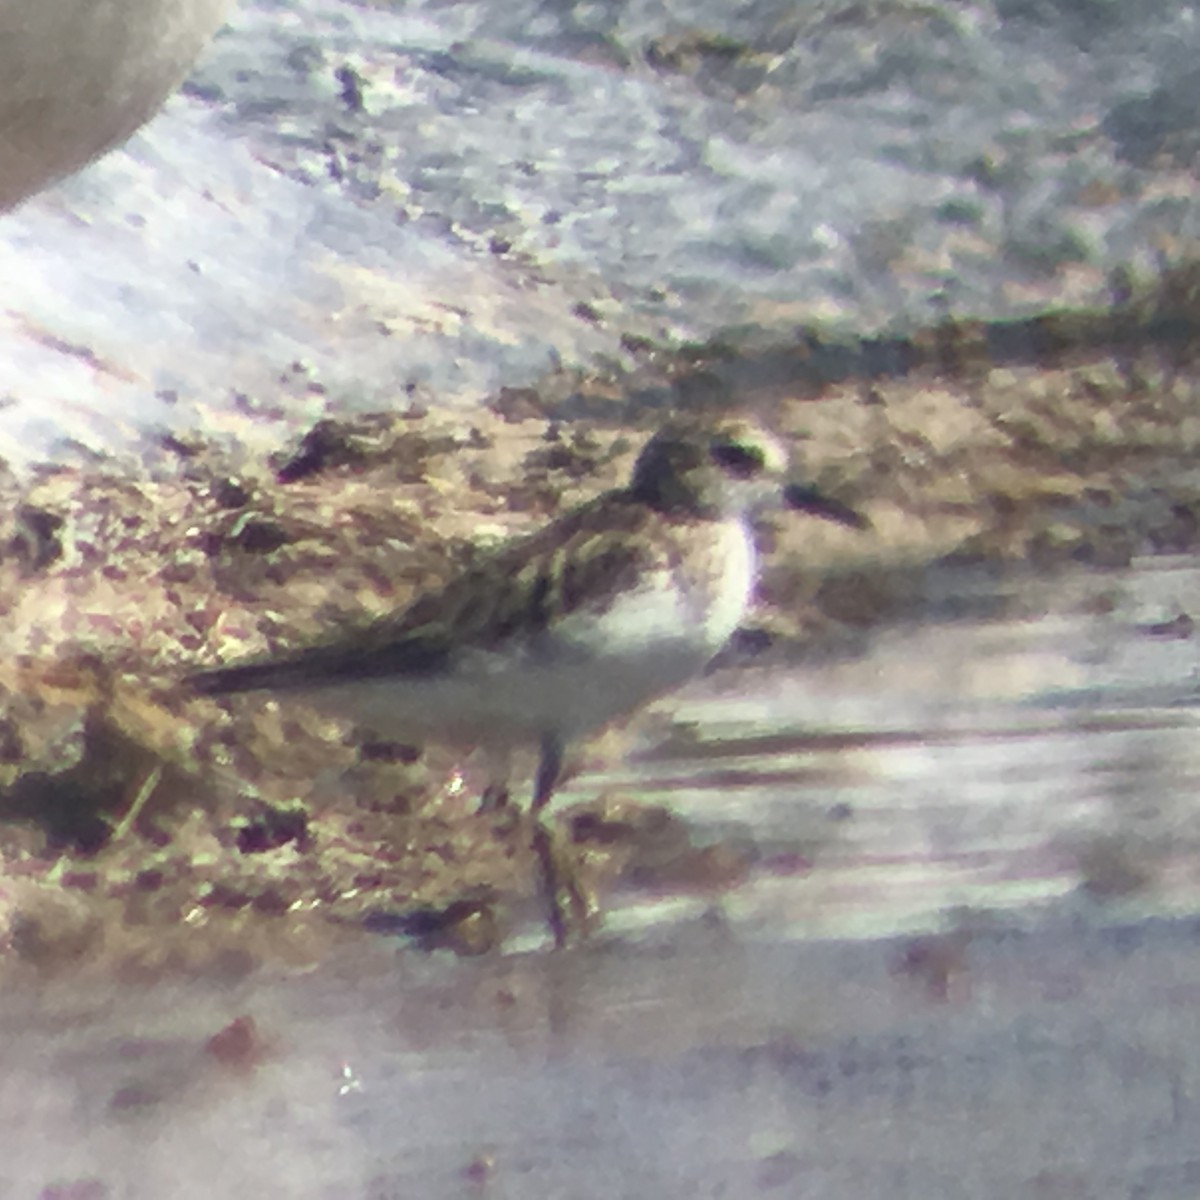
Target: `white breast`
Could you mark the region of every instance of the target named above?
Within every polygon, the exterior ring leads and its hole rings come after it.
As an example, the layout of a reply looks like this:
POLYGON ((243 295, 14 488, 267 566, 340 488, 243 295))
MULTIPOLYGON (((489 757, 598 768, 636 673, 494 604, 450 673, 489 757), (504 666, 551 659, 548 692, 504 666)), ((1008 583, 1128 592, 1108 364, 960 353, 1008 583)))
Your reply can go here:
POLYGON ((713 654, 722 647, 742 621, 751 604, 757 575, 757 556, 751 531, 743 520, 729 522, 723 527, 720 547, 721 573, 716 577, 713 593, 700 619, 713 654))
POLYGON ((752 538, 744 523, 731 521, 709 545, 709 563, 690 562, 684 568, 652 574, 601 612, 581 610, 564 618, 535 643, 464 653, 444 677, 420 680, 384 680, 324 691, 339 693, 313 699, 332 700, 344 714, 400 736, 459 736, 467 740, 499 743, 535 740, 549 731, 570 739, 626 715, 654 697, 678 687, 703 669, 740 623, 752 598, 756 567, 752 538))

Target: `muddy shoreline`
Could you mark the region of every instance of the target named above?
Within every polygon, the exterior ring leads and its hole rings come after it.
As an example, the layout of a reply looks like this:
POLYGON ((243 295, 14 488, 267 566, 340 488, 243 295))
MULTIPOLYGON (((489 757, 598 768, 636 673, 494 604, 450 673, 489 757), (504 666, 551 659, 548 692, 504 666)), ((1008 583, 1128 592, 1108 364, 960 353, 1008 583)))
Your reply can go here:
MULTIPOLYGON (((1037 328, 1071 331, 1029 342, 1029 361, 989 362, 980 328, 917 338, 903 372, 867 370, 830 381, 795 366, 813 360, 812 337, 764 356, 727 346, 651 354, 637 378, 561 379, 495 396, 468 421, 416 405, 389 414, 325 421, 265 462, 239 452, 236 427, 217 441, 169 437, 140 465, 104 460, 4 479, 0 630, 6 648, 0 721, 0 847, 9 965, 41 973, 67 967, 143 974, 216 963, 238 972, 265 960, 308 961, 380 924, 473 954, 503 939, 508 908, 530 901, 534 883, 525 827, 515 812, 478 813, 470 766, 436 749, 384 744, 297 707, 192 700, 176 684, 186 669, 302 642, 331 625, 367 620, 404 602, 491 542, 524 531, 623 479, 640 443, 667 407, 752 407, 769 417, 812 480, 867 512, 874 530, 863 535, 778 515, 762 524, 762 604, 721 660, 742 667, 853 652, 871 630, 898 619, 937 620, 938 577, 964 571, 1046 574, 1062 566, 1121 567, 1136 554, 1191 551, 1200 541, 1200 375, 1183 320, 1176 290, 1124 327, 1114 318, 1043 320, 1037 328)), ((644 842, 670 818, 639 819, 629 798, 607 796, 560 816, 600 890, 646 859, 644 842)), ((667 843, 704 885, 719 891, 731 873, 728 862, 709 869, 673 827, 667 843)), ((620 731, 581 751, 577 768, 621 752, 620 731)), ((256 404, 245 404, 237 419, 252 424, 256 404)))

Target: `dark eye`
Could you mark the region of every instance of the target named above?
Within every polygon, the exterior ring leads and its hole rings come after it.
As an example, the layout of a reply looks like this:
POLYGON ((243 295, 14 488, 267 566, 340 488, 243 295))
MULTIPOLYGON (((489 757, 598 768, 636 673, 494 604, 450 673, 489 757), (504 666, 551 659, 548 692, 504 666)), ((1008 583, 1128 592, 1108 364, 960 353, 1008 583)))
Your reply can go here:
POLYGON ((765 456, 763 450, 759 447, 733 442, 716 442, 710 448, 710 458, 728 474, 736 478, 743 479, 750 478, 762 472, 765 467, 765 456))

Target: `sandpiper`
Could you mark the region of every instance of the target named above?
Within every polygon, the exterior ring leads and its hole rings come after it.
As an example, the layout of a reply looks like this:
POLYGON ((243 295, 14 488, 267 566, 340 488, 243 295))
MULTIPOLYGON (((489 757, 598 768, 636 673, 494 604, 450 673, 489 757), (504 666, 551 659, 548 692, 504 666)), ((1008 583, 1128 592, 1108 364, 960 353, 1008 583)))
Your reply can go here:
MULTIPOLYGON (((786 481, 787 457, 780 443, 755 422, 739 418, 704 422, 671 422, 652 437, 639 454, 629 485, 600 495, 530 535, 513 540, 434 591, 369 627, 278 658, 223 667, 190 675, 193 688, 211 695, 260 690, 286 692, 405 743, 432 740, 487 748, 494 763, 506 763, 510 749, 525 743, 541 748, 531 802, 535 818, 551 799, 567 743, 632 711, 699 673, 737 628, 752 602, 757 560, 748 516, 771 499, 854 527, 866 524, 860 514, 810 488, 786 481)), ((534 837, 550 894, 552 927, 558 944, 566 937, 548 835, 538 821, 534 837)))

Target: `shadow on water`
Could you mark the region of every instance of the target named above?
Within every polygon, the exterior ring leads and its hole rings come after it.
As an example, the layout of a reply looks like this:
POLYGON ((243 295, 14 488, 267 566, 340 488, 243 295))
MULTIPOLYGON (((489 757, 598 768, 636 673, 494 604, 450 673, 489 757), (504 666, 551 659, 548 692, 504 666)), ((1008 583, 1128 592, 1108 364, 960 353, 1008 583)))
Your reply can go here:
POLYGON ((848 336, 808 326, 782 345, 772 336, 762 345, 744 343, 738 334, 686 348, 675 365, 669 390, 648 382, 634 393, 640 406, 701 404, 718 396, 808 392, 820 396, 829 386, 851 381, 869 383, 903 378, 927 370, 942 378, 969 377, 1001 367, 1053 366, 1100 353, 1122 359, 1151 349, 1187 361, 1195 354, 1197 328, 1197 265, 1187 262, 1165 271, 1155 287, 1138 291, 1116 271, 1110 309, 1064 309, 1016 319, 964 320, 950 317, 913 335, 848 336))

